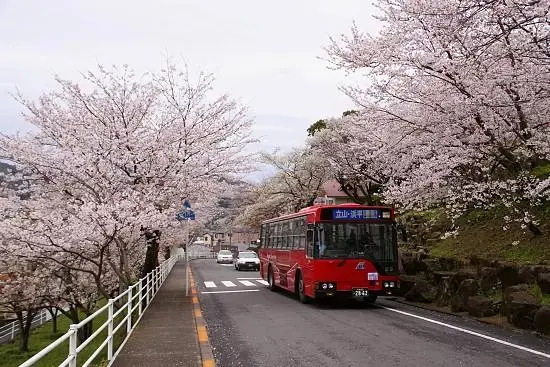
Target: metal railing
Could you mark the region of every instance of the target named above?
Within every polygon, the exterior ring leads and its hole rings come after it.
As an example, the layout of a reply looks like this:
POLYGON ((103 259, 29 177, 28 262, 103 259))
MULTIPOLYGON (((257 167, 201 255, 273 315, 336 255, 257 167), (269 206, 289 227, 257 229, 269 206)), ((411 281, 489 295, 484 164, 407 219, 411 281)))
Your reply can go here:
POLYGON ((202 245, 190 245, 186 247, 188 248, 187 258, 188 260, 199 259, 207 259, 216 258, 218 253, 212 252, 211 253, 211 249, 202 245))
POLYGON ((188 260, 201 259, 213 259, 217 257, 217 254, 213 253, 191 253, 190 252, 188 260))
POLYGON ((107 304, 99 309, 79 323, 70 325, 66 333, 19 366, 24 367, 32 366, 57 347, 68 341, 69 350, 67 357, 59 366, 76 367, 78 354, 106 329, 107 331, 106 337, 99 346, 82 365, 84 367, 89 366, 106 347, 108 364, 110 366, 123 347, 158 291, 174 265, 183 255, 178 254, 163 262, 151 272, 116 297, 108 300, 107 304), (99 316, 107 311, 107 320, 101 325, 84 341, 79 346, 78 341, 78 331, 99 316), (114 342, 115 334, 121 330, 125 330, 126 334, 122 342, 115 348, 114 342), (120 305, 116 310, 115 305, 120 305), (132 315, 136 316, 134 321, 132 315), (126 303, 121 304, 122 300, 126 303))
MULTIPOLYGON (((0 329, 0 344, 5 343, 12 341, 15 337, 19 335, 19 323, 17 319, 4 325, 0 329)), ((51 320, 52 318, 49 312, 45 309, 41 309, 34 317, 31 323, 31 329, 38 327, 51 320)), ((26 320, 26 316, 23 317, 23 322, 27 321, 26 320)))

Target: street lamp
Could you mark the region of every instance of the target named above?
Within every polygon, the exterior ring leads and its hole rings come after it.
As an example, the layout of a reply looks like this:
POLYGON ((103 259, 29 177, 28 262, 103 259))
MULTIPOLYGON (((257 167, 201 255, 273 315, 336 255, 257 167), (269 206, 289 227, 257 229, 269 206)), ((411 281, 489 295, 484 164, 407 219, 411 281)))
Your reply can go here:
POLYGON ((229 242, 229 247, 231 250, 231 248, 232 232, 230 231, 228 232, 229 242))

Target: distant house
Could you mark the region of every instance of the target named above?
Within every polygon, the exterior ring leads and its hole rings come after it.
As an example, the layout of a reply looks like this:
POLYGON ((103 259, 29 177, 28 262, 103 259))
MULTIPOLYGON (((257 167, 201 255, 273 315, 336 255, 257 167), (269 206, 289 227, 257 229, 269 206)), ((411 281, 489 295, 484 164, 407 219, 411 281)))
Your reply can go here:
MULTIPOLYGON (((323 200, 328 204, 339 205, 337 204, 348 203, 353 202, 352 198, 349 197, 342 189, 340 183, 335 179, 331 179, 333 180, 328 181, 323 184, 321 188, 325 198, 327 199, 323 200)), ((323 196, 318 199, 323 199, 323 196)))
POLYGON ((200 244, 208 247, 212 247, 212 242, 213 244, 212 237, 210 234, 203 234, 205 235, 198 236, 196 239, 194 243, 196 244, 200 244))
POLYGON ((217 231, 213 233, 212 238, 212 247, 220 249, 238 248, 238 250, 244 250, 249 247, 250 243, 255 241, 259 238, 259 233, 249 228, 241 227, 234 227, 230 230, 223 231, 217 231))

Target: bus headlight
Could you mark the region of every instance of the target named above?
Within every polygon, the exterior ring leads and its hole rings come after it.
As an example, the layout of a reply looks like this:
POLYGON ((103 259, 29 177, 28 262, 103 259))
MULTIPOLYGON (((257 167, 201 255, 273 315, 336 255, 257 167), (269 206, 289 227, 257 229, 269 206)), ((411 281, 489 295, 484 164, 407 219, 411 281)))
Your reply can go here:
POLYGON ((334 282, 320 282, 318 287, 319 287, 320 290, 325 290, 323 291, 330 290, 335 290, 336 288, 336 283, 334 282))

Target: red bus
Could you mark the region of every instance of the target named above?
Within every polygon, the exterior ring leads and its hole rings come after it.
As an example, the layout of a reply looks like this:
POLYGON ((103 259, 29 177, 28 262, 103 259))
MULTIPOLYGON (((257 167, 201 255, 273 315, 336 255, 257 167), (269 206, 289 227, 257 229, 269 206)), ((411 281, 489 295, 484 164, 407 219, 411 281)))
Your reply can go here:
POLYGON ((269 283, 269 288, 273 290, 280 288, 296 293, 300 301, 305 303, 312 299, 340 297, 368 302, 374 302, 379 295, 389 295, 400 286, 398 266, 396 225, 393 208, 377 206, 365 206, 350 204, 312 206, 295 213, 264 221, 261 226, 260 235, 260 271, 262 278, 269 283))

